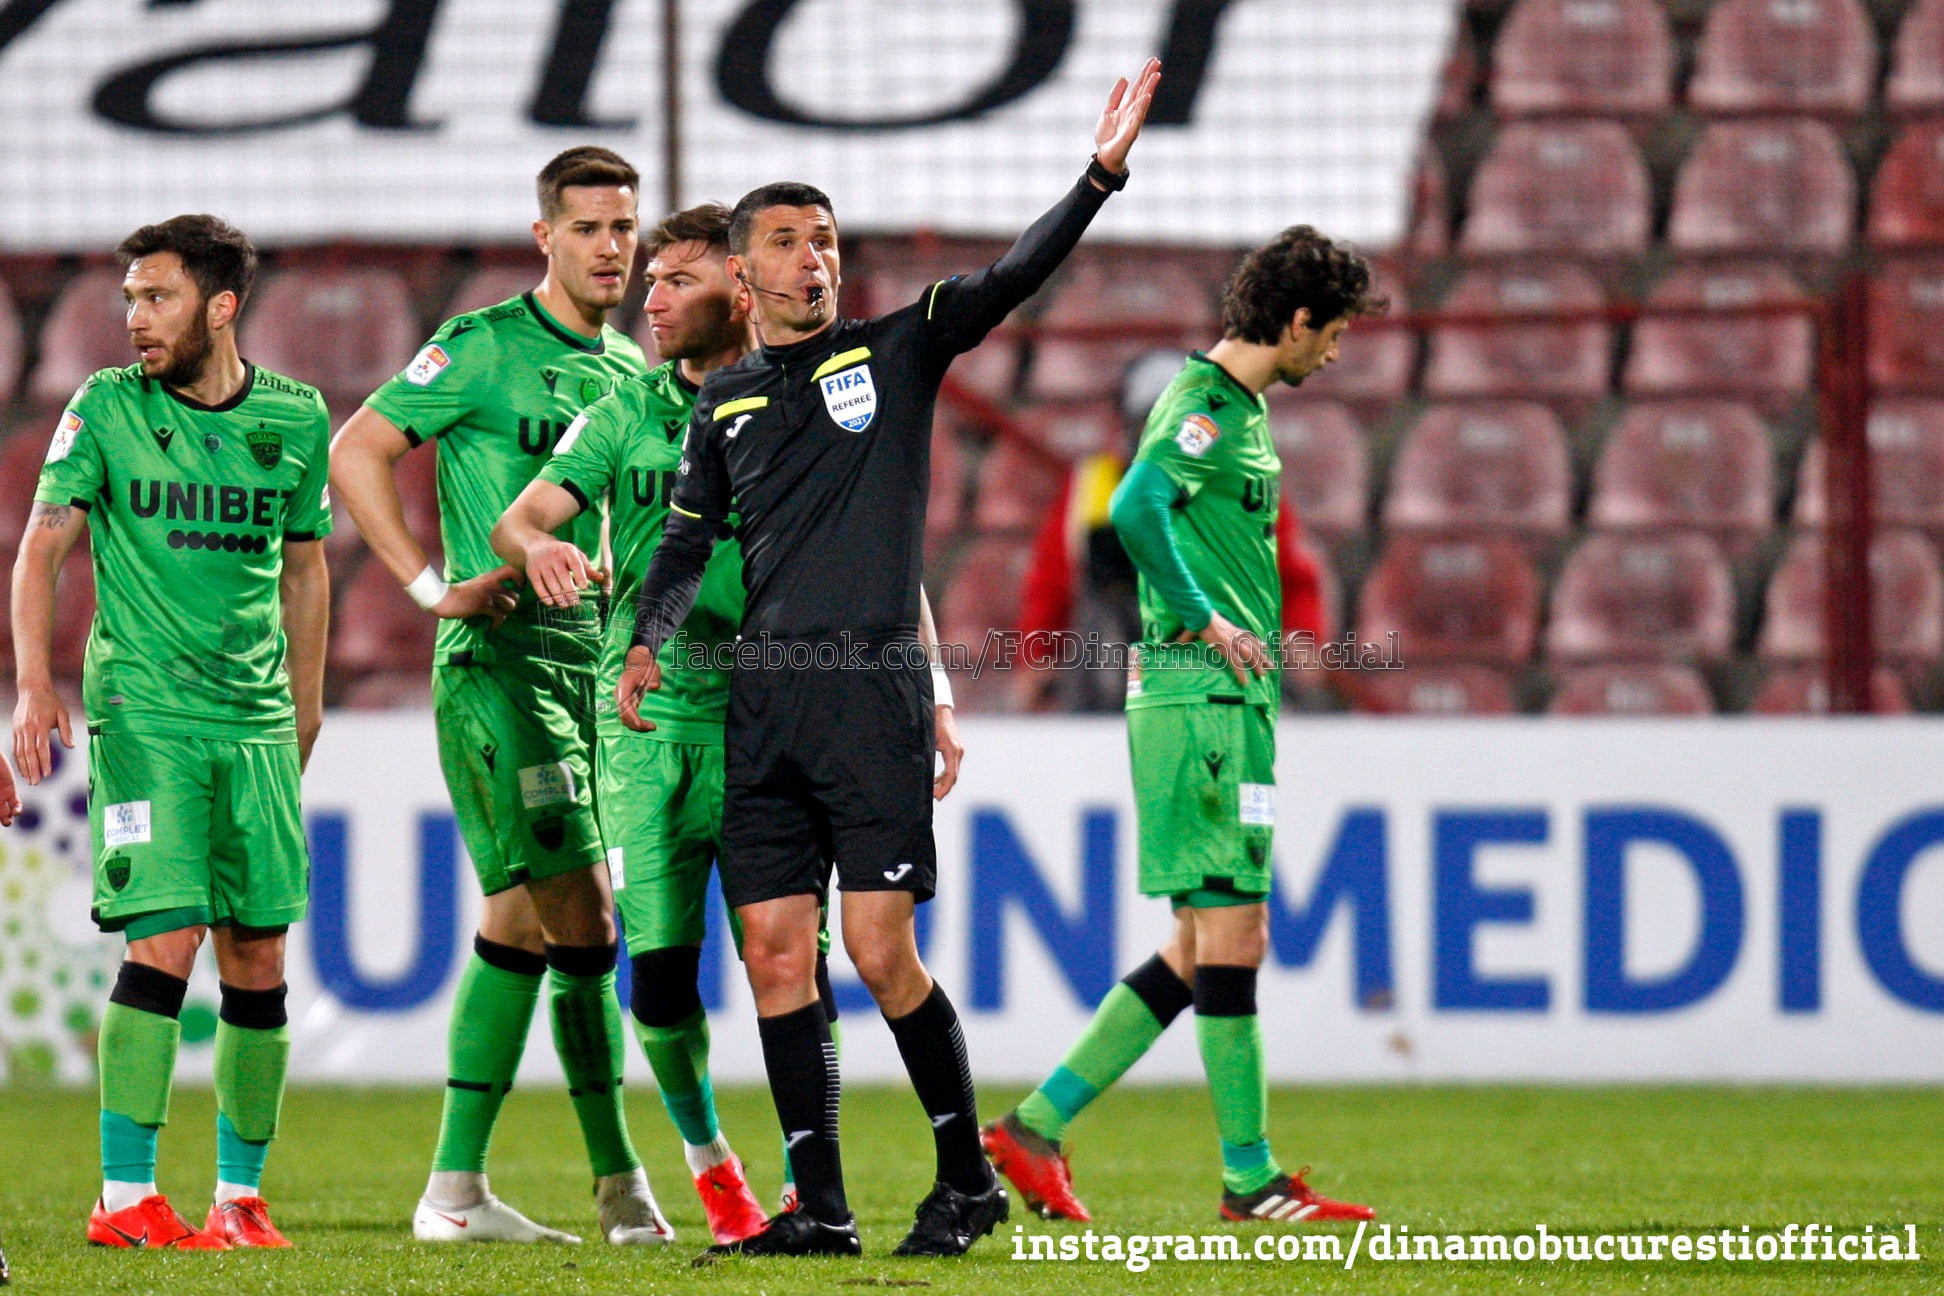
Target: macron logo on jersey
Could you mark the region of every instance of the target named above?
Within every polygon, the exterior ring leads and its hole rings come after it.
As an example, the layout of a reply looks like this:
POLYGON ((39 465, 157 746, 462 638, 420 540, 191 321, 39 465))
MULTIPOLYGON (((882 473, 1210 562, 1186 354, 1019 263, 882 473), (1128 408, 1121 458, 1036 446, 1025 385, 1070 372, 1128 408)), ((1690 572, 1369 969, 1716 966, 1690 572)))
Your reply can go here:
POLYGON ((422 387, 431 385, 451 363, 451 357, 442 347, 435 343, 426 346, 419 352, 405 370, 403 375, 408 382, 422 387))
POLYGON ((1176 444, 1187 454, 1194 457, 1202 457, 1220 438, 1220 429, 1213 419, 1204 414, 1191 414, 1185 418, 1175 437, 1176 444))

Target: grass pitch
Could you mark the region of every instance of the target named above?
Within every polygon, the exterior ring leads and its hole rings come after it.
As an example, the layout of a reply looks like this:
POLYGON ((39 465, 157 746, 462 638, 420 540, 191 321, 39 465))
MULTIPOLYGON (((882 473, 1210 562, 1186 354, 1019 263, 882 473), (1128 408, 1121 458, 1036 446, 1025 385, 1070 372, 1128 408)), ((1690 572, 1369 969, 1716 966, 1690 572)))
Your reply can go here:
MULTIPOLYGON (((265 1190, 298 1249, 287 1253, 151 1254, 88 1248, 81 1234, 97 1184, 93 1095, 62 1091, 0 1089, 0 1231, 18 1292, 178 1296, 440 1293, 452 1296, 849 1293, 873 1288, 924 1287, 941 1296, 1346 1292, 1944 1293, 1944 1089, 1618 1088, 1300 1088, 1274 1094, 1272 1139, 1288 1165, 1312 1162, 1321 1191, 1377 1205, 1382 1219, 1416 1234, 1554 1232, 1762 1232, 1795 1223, 1859 1231, 1917 1225, 1921 1262, 1375 1262, 1157 1262, 1143 1273, 1116 1262, 1027 1262, 1012 1258, 1036 1234, 1084 1236, 1085 1226, 1043 1223, 1022 1211, 963 1261, 901 1261, 888 1257, 928 1184, 932 1153, 923 1118, 908 1091, 861 1087, 846 1093, 844 1160, 867 1251, 863 1261, 737 1261, 698 1272, 688 1262, 708 1239, 672 1130, 650 1091, 630 1095, 633 1130, 679 1242, 664 1252, 614 1248, 428 1247, 412 1243, 407 1223, 430 1156, 440 1095, 434 1091, 309 1089, 292 1092, 265 1190)), ((1206 1096, 1186 1087, 1114 1090, 1074 1127, 1076 1183, 1103 1234, 1237 1234, 1245 1251, 1269 1227, 1217 1223, 1218 1162, 1206 1096)), ((577 1131, 563 1093, 536 1089, 512 1095, 492 1153, 495 1190, 543 1223, 595 1235, 577 1131)), ((198 1223, 213 1182, 213 1103, 208 1091, 180 1091, 162 1141, 161 1187, 198 1223)), ((777 1141, 766 1093, 745 1088, 722 1094, 723 1119, 765 1201, 777 1190, 777 1141)), ((1019 1093, 994 1087, 981 1095, 987 1114, 1002 1111, 1019 1093)), ((1353 1226, 1327 1226, 1349 1248, 1353 1226)))

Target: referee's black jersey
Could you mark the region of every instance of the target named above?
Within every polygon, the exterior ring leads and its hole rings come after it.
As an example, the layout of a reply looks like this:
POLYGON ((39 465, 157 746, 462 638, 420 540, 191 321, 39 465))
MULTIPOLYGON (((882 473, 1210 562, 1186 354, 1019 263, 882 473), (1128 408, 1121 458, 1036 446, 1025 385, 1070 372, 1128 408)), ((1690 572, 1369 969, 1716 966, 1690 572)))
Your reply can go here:
POLYGON ((951 359, 972 348, 1046 280, 1080 238, 1107 196, 1085 179, 1029 228, 1003 257, 979 272, 933 284, 913 304, 877 318, 841 321, 800 343, 759 349, 708 376, 697 397, 664 535, 639 591, 636 641, 657 649, 682 623, 721 519, 739 512, 747 600, 742 634, 787 639, 814 638, 849 631, 870 639, 905 639, 916 633, 934 403, 951 359))

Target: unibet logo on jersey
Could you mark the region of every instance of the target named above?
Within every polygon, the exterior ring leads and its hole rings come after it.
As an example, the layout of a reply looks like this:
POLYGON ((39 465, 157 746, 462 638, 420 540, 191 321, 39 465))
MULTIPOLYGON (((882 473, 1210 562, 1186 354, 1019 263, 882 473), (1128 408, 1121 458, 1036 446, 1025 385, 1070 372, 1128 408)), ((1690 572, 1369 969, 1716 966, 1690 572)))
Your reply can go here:
POLYGON ((872 422, 877 409, 878 397, 869 365, 860 365, 822 378, 819 383, 826 409, 832 419, 848 431, 855 433, 862 432, 872 422))

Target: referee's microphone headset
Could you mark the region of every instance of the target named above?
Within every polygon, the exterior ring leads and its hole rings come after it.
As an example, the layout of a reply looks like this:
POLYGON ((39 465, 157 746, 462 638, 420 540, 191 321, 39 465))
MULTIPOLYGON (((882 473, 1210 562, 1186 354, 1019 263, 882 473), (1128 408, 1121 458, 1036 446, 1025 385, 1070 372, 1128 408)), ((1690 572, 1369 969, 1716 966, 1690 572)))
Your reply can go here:
MULTIPOLYGON (((794 300, 794 294, 773 290, 754 284, 746 273, 738 272, 737 279, 745 287, 754 292, 785 300, 794 300)), ((813 284, 806 287, 807 304, 812 305, 821 304, 825 295, 825 290, 822 285, 813 284)))

